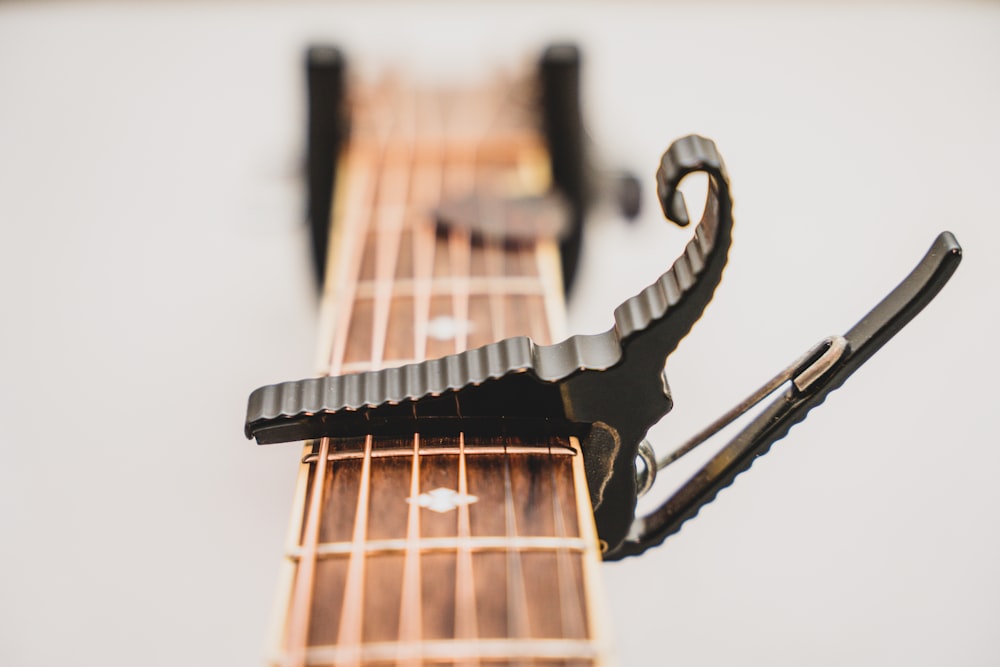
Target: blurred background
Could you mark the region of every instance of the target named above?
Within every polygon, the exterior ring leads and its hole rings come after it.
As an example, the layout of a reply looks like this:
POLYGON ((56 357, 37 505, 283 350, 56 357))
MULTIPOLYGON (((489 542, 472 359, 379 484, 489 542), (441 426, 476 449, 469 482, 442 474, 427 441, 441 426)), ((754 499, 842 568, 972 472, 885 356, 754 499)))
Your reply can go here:
POLYGON ((677 407, 650 435, 662 452, 683 440, 826 335, 844 332, 911 269, 940 230, 951 229, 966 249, 966 261, 936 301, 821 408, 662 547, 641 558, 604 566, 608 610, 622 665, 995 665, 1000 663, 1000 502, 997 397, 997 301, 1000 6, 995 3, 723 3, 569 2, 89 3, 0 3, 0 501, 0 665, 260 665, 299 453, 298 446, 257 448, 241 436, 246 394, 260 384, 312 374, 316 316, 304 221, 304 47, 315 42, 339 43, 357 71, 375 73, 391 65, 414 77, 460 79, 531 61, 550 40, 576 40, 584 51, 584 113, 601 166, 633 169, 648 186, 639 223, 628 227, 610 207, 594 211, 587 233, 581 276, 568 306, 574 333, 609 328, 612 308, 665 270, 688 238, 658 216, 652 178, 661 151, 676 137, 694 131, 716 139, 732 177, 737 225, 729 269, 711 307, 668 364, 677 407))

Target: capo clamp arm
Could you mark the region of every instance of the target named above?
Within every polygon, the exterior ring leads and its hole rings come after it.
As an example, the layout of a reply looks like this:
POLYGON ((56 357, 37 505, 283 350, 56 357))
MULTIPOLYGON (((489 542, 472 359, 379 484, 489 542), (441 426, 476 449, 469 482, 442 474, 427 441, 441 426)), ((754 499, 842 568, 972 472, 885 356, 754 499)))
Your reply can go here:
POLYGON ((244 432, 262 444, 330 436, 341 437, 375 433, 532 431, 579 437, 598 533, 607 546, 605 558, 615 559, 639 553, 663 541, 803 418, 921 310, 943 286, 960 262, 961 250, 951 233, 943 233, 910 276, 844 336, 829 339, 685 446, 688 450, 791 380, 793 384, 656 511, 635 519, 636 499, 649 484, 657 466, 644 439, 649 428, 669 412, 673 403, 664 372, 665 362, 700 317, 721 280, 732 239, 732 202, 727 171, 713 141, 692 134, 673 143, 663 156, 657 175, 657 192, 666 218, 683 227, 690 222, 679 184, 691 172, 706 172, 709 184, 705 209, 683 254, 655 282, 614 310, 615 327, 596 335, 576 335, 554 345, 539 345, 525 337, 510 338, 465 352, 423 362, 346 376, 313 378, 262 387, 250 394, 244 432), (646 463, 645 479, 637 473, 636 458, 646 463))

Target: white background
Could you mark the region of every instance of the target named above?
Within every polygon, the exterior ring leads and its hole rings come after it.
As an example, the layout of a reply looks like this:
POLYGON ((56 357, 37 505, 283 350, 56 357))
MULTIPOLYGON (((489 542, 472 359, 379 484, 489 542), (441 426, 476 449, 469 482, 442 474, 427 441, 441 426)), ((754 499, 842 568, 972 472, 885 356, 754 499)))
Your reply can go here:
POLYGON ((997 381, 998 152, 1000 144, 1000 7, 994 4, 865 5, 587 3, 490 5, 453 2, 432 4, 27 5, 0 7, 0 665, 252 665, 261 662, 299 447, 254 447, 241 434, 245 395, 259 384, 311 374, 316 316, 308 264, 301 179, 303 116, 301 56, 307 42, 334 41, 366 72, 400 63, 422 77, 470 76, 519 61, 553 38, 578 40, 586 50, 585 114, 604 165, 634 168, 648 185, 643 218, 630 228, 604 210, 591 221, 581 281, 570 304, 572 330, 591 333, 609 327, 612 307, 665 270, 688 237, 660 219, 651 195, 658 154, 674 137, 695 131, 716 139, 733 179, 737 224, 730 268, 706 316, 669 362, 677 408, 652 434, 664 450, 714 417, 819 339, 847 329, 906 274, 942 228, 956 232, 967 259, 939 298, 853 379, 664 546, 642 558, 605 566, 609 615, 623 665, 994 665, 1000 663, 1000 507, 997 381))

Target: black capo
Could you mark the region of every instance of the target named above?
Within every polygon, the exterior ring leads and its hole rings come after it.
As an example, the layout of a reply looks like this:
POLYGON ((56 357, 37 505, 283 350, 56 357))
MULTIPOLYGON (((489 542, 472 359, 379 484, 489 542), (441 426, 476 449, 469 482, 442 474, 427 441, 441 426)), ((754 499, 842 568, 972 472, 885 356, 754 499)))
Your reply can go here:
POLYGON ((245 432, 262 444, 330 436, 341 437, 377 433, 531 432, 579 436, 599 536, 607 545, 606 560, 637 554, 662 542, 799 422, 919 312, 945 284, 961 260, 961 248, 951 233, 942 233, 912 273, 846 334, 825 340, 737 408, 673 454, 657 462, 644 438, 648 429, 671 409, 672 401, 664 370, 665 360, 700 317, 720 281, 731 243, 732 207, 727 171, 713 141, 693 135, 676 140, 664 154, 657 174, 657 193, 666 217, 682 227, 689 223, 686 205, 678 185, 689 172, 707 172, 710 187, 703 215, 683 253, 660 279, 615 309, 615 327, 601 334, 573 336, 560 343, 541 347, 525 336, 512 338, 454 355, 400 367, 344 376, 315 378, 260 387, 250 395, 245 432), (791 385, 661 506, 646 516, 635 518, 636 498, 651 484, 656 471, 695 446, 722 425, 789 381, 791 385))

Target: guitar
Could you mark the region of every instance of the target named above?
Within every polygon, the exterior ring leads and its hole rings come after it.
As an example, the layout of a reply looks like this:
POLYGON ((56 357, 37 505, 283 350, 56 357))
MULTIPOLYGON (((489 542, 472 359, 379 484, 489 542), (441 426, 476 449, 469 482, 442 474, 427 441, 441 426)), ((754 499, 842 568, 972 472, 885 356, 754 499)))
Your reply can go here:
POLYGON ((269 660, 273 665, 596 665, 613 663, 597 571, 600 561, 639 554, 666 539, 847 378, 932 299, 958 265, 962 253, 953 236, 942 234, 911 276, 847 333, 822 340, 744 402, 669 455, 657 457, 644 435, 673 405, 662 367, 713 297, 727 260, 733 223, 728 172, 714 143, 697 135, 681 138, 665 152, 657 176, 657 194, 667 218, 685 227, 690 221, 679 183, 691 172, 705 172, 710 180, 704 213, 685 252, 656 282, 615 310, 615 327, 602 334, 566 338, 562 294, 573 278, 588 195, 578 94, 579 58, 574 48, 559 45, 545 52, 535 80, 502 77, 480 89, 420 91, 389 77, 371 85, 348 84, 343 59, 334 49, 310 51, 310 206, 316 267, 323 284, 318 378, 261 387, 250 398, 245 431, 261 444, 304 440, 269 660), (636 500, 654 483, 656 472, 693 449, 752 406, 777 393, 777 397, 661 506, 637 518, 636 500))

